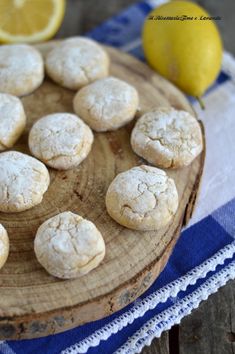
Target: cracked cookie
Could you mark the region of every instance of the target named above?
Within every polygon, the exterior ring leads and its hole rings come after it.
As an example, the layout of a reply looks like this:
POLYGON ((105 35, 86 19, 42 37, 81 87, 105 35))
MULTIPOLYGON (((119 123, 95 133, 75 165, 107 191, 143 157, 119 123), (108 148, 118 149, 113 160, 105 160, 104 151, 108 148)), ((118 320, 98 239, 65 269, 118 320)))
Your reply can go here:
POLYGON ((0 93, 0 151, 2 151, 12 147, 18 139, 22 133, 25 127, 26 123, 26 118, 23 106, 20 100, 16 97, 8 94, 0 93))
POLYGON ((13 95, 20 96, 26 95, 32 92, 41 85, 44 78, 44 65, 42 57, 40 53, 36 49, 31 46, 23 44, 17 44, 13 45, 0 45, 0 92, 8 93, 13 95))
POLYGON ((0 211, 5 212, 20 212, 32 208, 41 202, 44 194, 48 188, 50 181, 49 173, 45 165, 31 156, 15 151, 11 151, 7 152, 0 153, 0 164, 1 168, 0 181, 0 211))
POLYGON ((91 39, 79 37, 73 37, 63 41, 59 44, 47 54, 45 63, 48 76, 57 83, 62 86, 74 90, 76 90, 96 80, 107 76, 109 69, 109 58, 107 54, 100 45, 91 39))
POLYGON ((38 229, 34 243, 34 248, 36 256, 40 264, 52 275, 63 279, 75 278, 86 274, 98 266, 105 256, 105 244, 101 234, 93 223, 72 212, 64 212, 57 215, 44 222, 38 229))
POLYGON ((145 159, 149 162, 157 166, 165 168, 178 168, 189 165, 201 152, 203 147, 203 142, 201 129, 197 119, 185 111, 179 111, 172 108, 161 108, 145 114, 138 120, 131 134, 131 144, 134 152, 145 159))
POLYGON ((115 221, 124 226, 131 229, 146 231, 149 230, 157 230, 167 225, 170 221, 176 212, 178 207, 178 193, 173 179, 169 178, 165 172, 157 168, 145 165, 142 165, 121 173, 117 175, 110 185, 106 195, 106 207, 109 214, 115 221))
POLYGON ((133 119, 137 110, 139 102, 138 93, 134 87, 127 83, 119 79, 113 77, 109 77, 97 81, 81 89, 75 96, 73 104, 75 112, 95 131, 101 132, 118 129, 120 127, 124 125, 133 119))
POLYGON ((54 113, 46 116, 38 120, 33 126, 29 134, 29 147, 32 154, 50 167, 61 170, 65 170, 73 168, 79 165, 88 155, 91 149, 93 141, 93 134, 91 130, 80 118, 73 114, 67 113, 54 113))
POLYGON ((2 268, 6 261, 8 257, 9 251, 9 240, 7 232, 4 227, 0 224, 0 269, 2 268))

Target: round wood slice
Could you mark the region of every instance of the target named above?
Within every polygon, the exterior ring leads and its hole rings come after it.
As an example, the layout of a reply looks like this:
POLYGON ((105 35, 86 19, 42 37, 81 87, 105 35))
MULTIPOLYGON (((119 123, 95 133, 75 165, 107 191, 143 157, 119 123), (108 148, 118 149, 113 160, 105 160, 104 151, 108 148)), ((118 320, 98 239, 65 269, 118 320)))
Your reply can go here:
MULTIPOLYGON (((134 166, 147 163, 132 152, 130 145, 130 133, 134 122, 123 128, 109 133, 95 133, 95 141, 91 152, 88 157, 78 168, 67 171, 57 171, 50 168, 51 184, 41 204, 25 212, 12 214, 0 213, 0 221, 8 231, 10 242, 10 253, 7 263, 0 272, 0 339, 34 338, 60 332, 85 323, 105 317, 129 304, 150 287, 165 265, 179 236, 182 225, 186 223, 191 215, 195 201, 203 168, 205 151, 187 168, 166 172, 175 180, 179 195, 179 208, 172 222, 166 227, 156 232, 140 232, 127 229, 114 222, 105 211, 105 194, 110 183, 117 174, 134 166), (56 214, 68 210, 77 213, 94 222, 103 235, 106 243, 107 251, 104 261, 94 270, 87 275, 77 279, 64 281, 49 275, 38 263, 34 254, 33 243, 36 231, 43 222, 56 214)), ((106 48, 111 57, 111 74, 130 83, 136 87, 140 95, 140 110, 136 117, 155 107, 168 106, 186 110, 194 114, 192 108, 183 94, 170 83, 151 70, 147 65, 124 53, 110 48, 106 48)), ((73 112, 72 103, 74 92, 60 87, 48 79, 32 94, 22 98, 27 116, 27 128, 14 149, 29 154, 27 142, 29 130, 34 122, 44 115, 56 112, 73 112)), ((57 43, 53 42, 38 46, 43 53, 57 43)))

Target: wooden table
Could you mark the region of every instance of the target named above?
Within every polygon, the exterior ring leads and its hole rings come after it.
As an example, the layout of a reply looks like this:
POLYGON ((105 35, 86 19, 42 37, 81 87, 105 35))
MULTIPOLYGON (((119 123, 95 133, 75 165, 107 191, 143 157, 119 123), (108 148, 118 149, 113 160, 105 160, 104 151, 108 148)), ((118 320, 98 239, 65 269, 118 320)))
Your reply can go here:
MULTIPOLYGON (((153 340, 151 346, 143 349, 142 354, 230 354, 235 354, 235 281, 230 281, 227 285, 222 288, 215 294, 209 297, 207 301, 202 302, 199 308, 190 315, 183 319, 180 325, 174 327, 169 331, 162 334, 161 338, 153 340)), ((58 38, 82 34, 96 26, 125 7, 137 1, 134 0, 67 0, 67 5, 65 18, 62 26, 57 35, 58 38)), ((197 0, 196 2, 207 9, 210 14, 216 16, 218 15, 222 17, 222 21, 217 21, 223 37, 225 48, 235 55, 234 26, 235 0, 197 0)))

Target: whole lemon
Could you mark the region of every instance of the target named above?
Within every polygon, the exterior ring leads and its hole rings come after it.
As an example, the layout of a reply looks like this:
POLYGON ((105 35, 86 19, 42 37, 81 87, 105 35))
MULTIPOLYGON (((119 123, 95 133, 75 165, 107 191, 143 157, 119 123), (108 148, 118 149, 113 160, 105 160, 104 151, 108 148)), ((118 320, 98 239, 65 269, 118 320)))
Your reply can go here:
POLYGON ((215 23, 210 18, 209 14, 201 7, 193 3, 186 1, 172 1, 161 6, 153 10, 145 21, 143 29, 143 46, 146 58, 149 64, 163 76, 173 82, 186 93, 199 98, 205 91, 215 80, 221 68, 222 54, 222 42, 215 23))

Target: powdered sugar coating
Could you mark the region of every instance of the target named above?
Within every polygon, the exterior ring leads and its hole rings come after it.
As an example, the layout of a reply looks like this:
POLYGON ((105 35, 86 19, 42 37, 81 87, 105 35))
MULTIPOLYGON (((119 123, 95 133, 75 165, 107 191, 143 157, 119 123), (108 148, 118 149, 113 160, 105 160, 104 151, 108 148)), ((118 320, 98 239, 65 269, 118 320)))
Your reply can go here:
POLYGON ((66 279, 78 277, 86 274, 98 266, 105 256, 105 244, 101 234, 93 223, 72 212, 64 212, 53 217, 42 224, 39 228, 36 235, 34 246, 36 256, 41 265, 51 274, 57 277, 66 279))
POLYGON ((142 165, 131 169, 117 175, 110 185, 106 195, 106 205, 109 215, 120 224, 129 228, 137 230, 157 230, 168 224, 176 212, 178 207, 178 193, 173 179, 169 178, 165 172, 157 168, 145 165, 142 165))
POLYGON ((114 77, 109 77, 97 81, 81 89, 76 95, 73 103, 75 112, 93 129, 96 131, 105 131, 117 129, 130 121, 134 118, 139 103, 138 92, 133 86, 121 80, 114 77))
POLYGON ((165 168, 176 168, 189 165, 202 151, 203 143, 201 128, 196 118, 185 111, 179 111, 172 108, 161 108, 154 111, 144 114, 137 122, 131 134, 131 144, 134 151, 149 162, 157 166, 165 168))
POLYGON ((8 152, 4 152, 0 154, 0 164, 1 168, 0 179, 0 211, 5 212, 18 212, 26 210, 38 204, 42 201, 43 195, 46 191, 49 185, 50 179, 47 168, 40 162, 34 158, 25 154, 15 151, 10 151, 8 152))
POLYGON ((64 87, 71 89, 76 90, 96 80, 104 77, 108 75, 109 65, 109 58, 107 54, 100 45, 91 39, 79 37, 73 37, 63 41, 50 51, 46 57, 46 62, 45 62, 47 73, 54 81, 64 87))
POLYGON ((0 152, 6 149, 11 148, 18 139, 22 133, 25 127, 26 123, 26 119, 24 109, 22 104, 20 100, 16 97, 8 94, 0 93, 0 152))
POLYGON ((9 251, 9 240, 7 232, 5 228, 0 224, 0 269, 2 268, 6 261, 8 257, 9 251))
POLYGON ((41 160, 49 166, 57 169, 64 170, 78 166, 87 156, 91 149, 93 141, 93 134, 91 130, 80 118, 73 114, 65 113, 57 113, 48 115, 38 120, 33 126, 29 135, 29 147, 33 155, 41 160))
POLYGON ((16 44, 12 45, 0 45, 0 91, 18 96, 22 96, 30 93, 34 91, 42 82, 44 78, 44 65, 42 57, 40 53, 34 48, 28 45, 22 44, 16 44))

